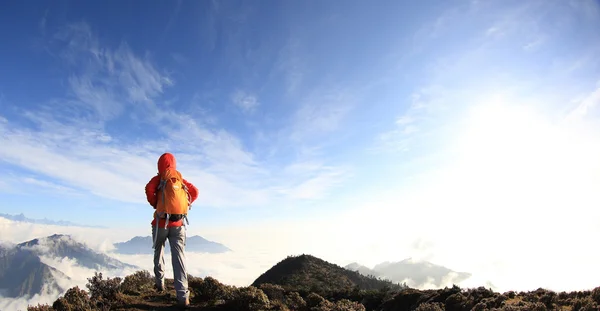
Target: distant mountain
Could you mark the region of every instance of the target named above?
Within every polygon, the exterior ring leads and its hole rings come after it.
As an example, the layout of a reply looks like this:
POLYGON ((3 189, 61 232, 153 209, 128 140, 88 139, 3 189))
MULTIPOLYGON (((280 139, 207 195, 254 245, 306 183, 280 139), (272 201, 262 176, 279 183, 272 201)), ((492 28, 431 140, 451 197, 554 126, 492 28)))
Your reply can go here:
POLYGON ((17 247, 10 247, 0 246, 0 290, 3 296, 12 298, 28 296, 30 297, 36 294, 46 295, 56 291, 62 292, 67 289, 61 287, 57 281, 59 279, 69 280, 69 278, 61 272, 41 262, 40 257, 34 252, 30 250, 17 247))
POLYGON ((2 217, 14 221, 30 223, 41 224, 53 225, 64 226, 87 227, 94 228, 106 228, 99 226, 92 226, 88 225, 78 224, 72 222, 60 220, 59 221, 49 220, 45 218, 43 219, 33 219, 25 217, 23 213, 16 215, 4 214, 0 213, 0 217, 2 217))
POLYGON ((447 285, 443 283, 459 283, 471 277, 471 273, 461 272, 456 272, 448 268, 425 261, 417 261, 409 258, 399 262, 384 262, 375 266, 373 269, 363 266, 357 263, 353 263, 346 266, 346 268, 360 273, 364 275, 372 275, 390 280, 396 282, 406 283, 412 287, 421 288, 430 284, 440 288, 447 285))
POLYGON ((58 280, 70 281, 70 278, 60 271, 42 262, 42 257, 59 258, 68 258, 75 261, 80 266, 96 270, 100 272, 110 270, 127 268, 140 269, 136 266, 130 265, 93 250, 81 243, 74 240, 71 236, 55 234, 47 237, 35 239, 16 245, 0 245, 0 295, 13 298, 31 296, 37 294, 45 295, 57 291, 61 292, 67 290, 58 284, 66 284, 58 280))
MULTIPOLYGON (((115 243, 115 253, 124 254, 152 254, 154 250, 153 251, 152 245, 153 241, 151 236, 137 236, 125 242, 115 243)), ((222 253, 232 251, 222 244, 207 240, 200 236, 192 236, 187 238, 186 243, 186 252, 211 253, 222 253)), ((168 241, 165 244, 165 253, 170 253, 170 247, 168 241)))
POLYGON ((347 269, 352 271, 356 271, 365 276, 372 276, 379 277, 380 275, 379 273, 363 265, 361 265, 357 263, 351 263, 344 267, 347 269))
POLYGON ((80 266, 101 271, 106 270, 130 268, 135 269, 139 267, 125 263, 101 253, 95 251, 83 244, 74 240, 71 236, 55 234, 47 237, 31 240, 17 245, 18 248, 24 249, 28 249, 41 256, 43 255, 53 257, 74 259, 80 266))
POLYGON ((298 256, 291 256, 281 261, 257 278, 251 285, 258 286, 266 283, 277 284, 289 290, 322 293, 327 293, 332 291, 349 290, 356 288, 368 290, 375 289, 390 288, 401 289, 402 286, 391 282, 371 277, 367 277, 362 275, 357 272, 349 270, 310 255, 302 255, 298 256))

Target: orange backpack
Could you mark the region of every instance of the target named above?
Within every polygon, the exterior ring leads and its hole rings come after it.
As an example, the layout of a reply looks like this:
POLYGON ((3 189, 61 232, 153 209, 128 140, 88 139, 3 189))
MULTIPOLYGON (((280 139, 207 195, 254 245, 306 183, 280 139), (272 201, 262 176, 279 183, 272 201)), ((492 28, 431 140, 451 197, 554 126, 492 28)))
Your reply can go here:
POLYGON ((190 199, 187 187, 184 185, 181 173, 175 169, 167 168, 160 176, 160 182, 157 191, 157 200, 156 213, 160 216, 165 214, 169 215, 173 215, 177 214, 182 215, 187 215, 190 204, 190 199))

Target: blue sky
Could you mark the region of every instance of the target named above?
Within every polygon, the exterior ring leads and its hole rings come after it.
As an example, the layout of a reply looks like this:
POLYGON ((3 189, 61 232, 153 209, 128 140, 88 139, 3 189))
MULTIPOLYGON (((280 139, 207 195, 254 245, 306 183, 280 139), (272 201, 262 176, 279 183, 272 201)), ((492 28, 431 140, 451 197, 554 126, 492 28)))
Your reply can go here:
POLYGON ((493 284, 499 288, 584 288, 597 285, 600 251, 589 246, 600 234, 600 114, 600 7, 597 1, 472 1, 380 1, 376 4, 356 1, 223 1, 103 2, 57 1, 50 3, 3 2, 0 12, 0 177, 0 213, 24 213, 31 218, 62 219, 86 224, 146 230, 153 211, 144 198, 144 185, 155 173, 158 156, 168 150, 176 155, 182 174, 199 188, 200 196, 192 209, 190 229, 219 241, 279 249, 283 254, 308 252, 344 262, 359 260, 366 265, 409 257, 425 259, 476 275, 472 285, 493 284), (510 243, 510 252, 499 246, 525 238, 536 239, 536 243, 510 243), (563 250, 547 257, 547 253, 559 244, 563 250), (267 243, 267 234, 278 238, 267 243))
MULTIPOLYGON (((28 4, 12 1, 2 4, 0 35, 5 46, 0 52, 0 89, 2 144, 0 155, 1 190, 0 213, 23 213, 34 218, 63 219, 97 225, 145 224, 152 213, 142 193, 146 181, 156 173, 156 159, 165 150, 176 154, 182 174, 201 189, 192 220, 200 224, 249 224, 263 219, 286 220, 334 217, 391 192, 399 195, 417 185, 431 187, 423 177, 458 161, 460 150, 456 150, 471 109, 494 98, 517 99, 538 110, 552 123, 578 108, 584 98, 597 91, 599 76, 598 4, 590 1, 428 1, 417 4, 400 1, 383 1, 375 5, 357 1, 331 2, 310 1, 296 2, 205 1, 169 2, 90 2, 68 1, 28 4)), ((489 169, 498 159, 489 158, 481 169, 489 169)), ((590 119, 598 98, 584 114, 590 119)))

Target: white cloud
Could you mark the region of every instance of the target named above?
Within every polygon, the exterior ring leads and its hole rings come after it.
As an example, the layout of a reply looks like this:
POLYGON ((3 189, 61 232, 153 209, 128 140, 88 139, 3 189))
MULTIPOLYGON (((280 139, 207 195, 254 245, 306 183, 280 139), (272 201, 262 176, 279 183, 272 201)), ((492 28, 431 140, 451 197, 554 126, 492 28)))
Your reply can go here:
POLYGON ((546 36, 541 36, 541 35, 524 45, 523 48, 524 50, 529 52, 532 51, 536 50, 543 44, 546 39, 546 36))
POLYGON ((356 93, 345 89, 332 88, 327 90, 320 89, 310 93, 304 100, 300 101, 300 105, 293 116, 291 138, 292 140, 305 142, 310 141, 314 141, 317 137, 322 138, 324 134, 331 134, 340 128, 344 119, 347 115, 357 104, 356 93))
MULTIPOLYGON (((149 60, 140 58, 135 55, 127 44, 122 44, 116 49, 105 48, 94 35, 88 24, 83 23, 69 25, 61 29, 54 37, 54 43, 62 43, 64 48, 60 49, 62 55, 73 68, 74 73, 69 77, 70 92, 74 99, 69 103, 75 106, 80 115, 83 112, 93 112, 92 116, 99 117, 101 121, 112 119, 122 114, 126 106, 138 103, 150 104, 156 98, 163 93, 164 88, 174 84, 173 79, 158 71, 149 60), (82 108, 87 109, 81 112, 82 108)), ((64 112, 65 103, 59 103, 54 108, 64 112)), ((90 115, 83 114, 82 116, 90 117, 90 115)))
POLYGON ((348 170, 340 167, 326 167, 322 168, 308 168, 317 174, 315 176, 307 179, 297 185, 283 189, 281 193, 287 194, 292 199, 318 199, 324 197, 329 190, 348 179, 348 170))
POLYGON ((256 110, 259 104, 257 97, 240 90, 237 90, 232 96, 233 103, 245 113, 250 113, 256 110))
MULTIPOLYGON (((61 56, 71 67, 73 72, 69 78, 69 86, 73 99, 56 99, 42 106, 35 112, 22 109, 22 115, 36 126, 31 128, 2 117, 0 128, 4 134, 0 139, 0 143, 6 146, 0 153, 4 162, 47 177, 68 189, 72 189, 81 194, 89 194, 125 202, 146 204, 142 186, 156 173, 156 160, 162 152, 169 151, 176 154, 184 174, 201 188, 199 200, 204 204, 212 207, 235 206, 263 206, 281 195, 280 188, 281 183, 276 170, 266 163, 257 162, 254 154, 246 150, 241 140, 226 130, 215 126, 182 111, 160 106, 156 101, 167 87, 173 85, 172 79, 157 70, 149 58, 139 58, 125 43, 114 49, 103 46, 86 23, 68 25, 55 35, 53 43, 61 43, 61 56), (162 139, 133 139, 119 133, 108 134, 105 122, 120 116, 126 111, 140 126, 152 125, 162 139)), ((255 96, 239 91, 233 99, 246 111, 255 110, 259 104, 255 96)), ((336 116, 317 121, 312 114, 305 117, 323 127, 336 116)), ((28 181, 44 188, 52 187, 49 183, 38 178, 28 181)), ((291 188, 309 180, 293 179, 291 188)), ((325 186, 331 183, 320 183, 325 186)))
POLYGON ((46 294, 41 295, 37 294, 31 297, 12 298, 10 297, 2 297, 1 292, 0 293, 0 310, 9 311, 26 310, 28 306, 36 306, 39 304, 47 304, 51 305, 62 293, 57 291, 45 290, 46 294))
POLYGON ((593 109, 600 103, 600 87, 593 92, 589 94, 580 102, 576 108, 567 115, 566 120, 567 122, 578 121, 583 118, 593 109))
POLYGON ((428 126, 432 118, 438 116, 447 109, 448 103, 451 99, 449 92, 442 87, 437 85, 433 85, 419 89, 410 95, 410 100, 407 108, 400 117, 398 117, 392 129, 379 134, 376 138, 375 146, 371 150, 379 152, 405 152, 413 148, 417 135, 421 134, 425 134, 431 131, 432 127, 428 126))
MULTIPOLYGON (((385 235, 388 245, 396 245, 393 249, 381 249, 372 255, 382 258, 414 256, 415 252, 453 270, 473 273, 474 277, 463 283, 474 287, 491 281, 498 290, 527 290, 544 287, 556 290, 576 290, 595 287, 594 281, 600 276, 594 266, 600 255, 597 249, 589 246, 584 238, 600 234, 599 224, 600 212, 594 206, 600 205, 600 198, 596 190, 600 185, 600 145, 597 140, 600 128, 555 121, 549 111, 510 96, 496 98, 489 96, 474 106, 456 123, 459 127, 447 139, 446 148, 435 149, 435 153, 444 155, 405 187, 394 186, 394 182, 380 194, 372 194, 377 200, 363 203, 363 208, 338 220, 351 226, 360 226, 365 232, 376 231, 379 238, 385 235), (424 249, 414 248, 416 240, 427 240, 431 246, 424 249), (550 249, 557 250, 554 256, 545 256, 550 249)), ((370 238, 364 236, 354 242, 371 243, 370 238)))
POLYGON ((63 186, 55 183, 42 180, 31 177, 24 177, 20 179, 24 184, 28 184, 29 186, 33 186, 40 190, 40 188, 45 189, 52 193, 59 194, 62 196, 67 195, 76 195, 79 193, 75 189, 63 186))

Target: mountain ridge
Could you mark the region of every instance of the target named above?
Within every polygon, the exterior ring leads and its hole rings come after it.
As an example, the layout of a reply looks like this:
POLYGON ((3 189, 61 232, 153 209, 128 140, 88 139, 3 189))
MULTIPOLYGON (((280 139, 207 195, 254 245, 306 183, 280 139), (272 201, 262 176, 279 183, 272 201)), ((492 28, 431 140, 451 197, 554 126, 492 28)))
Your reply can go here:
MULTIPOLYGON (((115 248, 112 252, 119 254, 153 254, 152 245, 153 241, 151 236, 136 236, 127 241, 115 243, 113 244, 115 248)), ((186 252, 211 253, 222 253, 232 251, 231 249, 220 243, 208 240, 198 235, 194 235, 186 238, 186 244, 185 248, 186 252)), ((168 241, 165 245, 165 253, 170 253, 170 247, 168 241)))
POLYGON ((16 247, 9 248, 0 248, 0 287, 7 297, 30 297, 36 294, 49 294, 54 291, 62 292, 67 289, 61 287, 56 279, 61 278, 69 281, 70 278, 57 269, 42 262, 40 257, 34 252, 30 250, 16 247))
POLYGON ((95 251, 84 244, 73 239, 71 235, 57 234, 53 235, 34 239, 18 244, 17 247, 30 249, 40 255, 49 255, 55 257, 62 258, 67 257, 71 259, 75 259, 81 266, 91 269, 122 269, 126 268, 135 269, 139 267, 125 263, 111 257, 105 254, 95 251))
POLYGON ((0 290, 6 297, 17 298, 31 297, 37 294, 44 295, 58 292, 62 292, 68 288, 61 287, 62 281, 68 282, 72 279, 62 271, 44 262, 43 257, 58 258, 68 258, 73 260, 80 266, 99 271, 118 269, 139 269, 139 267, 125 263, 93 250, 85 245, 73 239, 70 235, 55 234, 50 236, 42 237, 17 244, 5 243, 0 244, 0 290))
POLYGON ((415 260, 410 257, 397 262, 385 261, 378 264, 371 268, 365 266, 355 262, 344 266, 348 269, 359 272, 364 275, 372 275, 378 277, 382 277, 397 282, 406 283, 415 288, 421 288, 430 285, 437 287, 442 287, 447 285, 443 283, 459 283, 471 277, 471 273, 454 271, 446 267, 423 260, 415 260))
POLYGON ((33 219, 27 217, 22 213, 15 215, 0 213, 0 217, 13 221, 37 224, 53 225, 69 227, 97 228, 108 228, 104 226, 87 225, 75 223, 67 221, 61 220, 51 220, 46 218, 42 219, 33 219))

